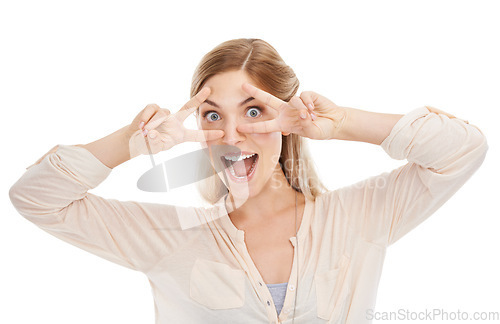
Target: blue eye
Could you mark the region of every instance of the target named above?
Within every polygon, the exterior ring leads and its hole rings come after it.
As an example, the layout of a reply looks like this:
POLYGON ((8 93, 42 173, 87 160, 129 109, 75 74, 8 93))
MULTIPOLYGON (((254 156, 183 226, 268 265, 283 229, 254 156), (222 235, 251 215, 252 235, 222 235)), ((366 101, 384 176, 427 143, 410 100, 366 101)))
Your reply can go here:
MULTIPOLYGON (((203 112, 203 117, 207 119, 209 123, 210 122, 214 122, 220 120, 220 115, 216 112, 212 110, 211 110, 204 113, 203 112)), ((256 107, 252 107, 247 110, 247 116, 254 118, 260 117, 262 113, 262 109, 260 107, 254 106, 256 107)))
POLYGON ((216 118, 219 116, 216 112, 212 111, 209 111, 205 113, 203 117, 207 117, 208 116, 209 121, 216 121, 221 118, 216 118))
POLYGON ((261 113, 261 109, 258 107, 250 107, 252 108, 248 109, 247 113, 251 114, 250 115, 250 117, 258 117, 261 113))

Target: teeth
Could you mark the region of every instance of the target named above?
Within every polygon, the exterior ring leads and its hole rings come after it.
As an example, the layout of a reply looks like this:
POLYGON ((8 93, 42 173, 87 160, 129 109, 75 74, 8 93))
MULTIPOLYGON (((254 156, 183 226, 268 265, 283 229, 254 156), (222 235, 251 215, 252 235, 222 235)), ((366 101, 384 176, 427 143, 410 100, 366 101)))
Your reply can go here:
MULTIPOLYGON (((231 173, 235 178, 242 179, 246 178, 246 176, 244 176, 240 177, 236 175, 233 167, 231 163, 228 168, 229 169, 231 173)), ((252 164, 250 168, 249 173, 251 173, 256 163, 256 159, 252 164)), ((256 154, 251 154, 250 157, 256 154)))
POLYGON ((247 155, 243 154, 239 156, 225 156, 223 157, 227 160, 234 161, 232 162, 240 161, 247 158, 251 157, 255 155, 255 153, 247 155))

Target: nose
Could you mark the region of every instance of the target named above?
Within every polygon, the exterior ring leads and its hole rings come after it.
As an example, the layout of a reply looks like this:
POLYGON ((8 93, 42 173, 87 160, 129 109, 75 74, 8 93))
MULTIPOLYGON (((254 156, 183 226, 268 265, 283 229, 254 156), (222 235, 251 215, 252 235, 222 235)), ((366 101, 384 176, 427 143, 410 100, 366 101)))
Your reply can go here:
POLYGON ((224 133, 222 140, 225 144, 230 145, 235 145, 241 142, 242 141, 244 141, 245 137, 243 133, 241 133, 237 130, 237 126, 238 124, 234 121, 230 121, 225 124, 223 129, 224 133))

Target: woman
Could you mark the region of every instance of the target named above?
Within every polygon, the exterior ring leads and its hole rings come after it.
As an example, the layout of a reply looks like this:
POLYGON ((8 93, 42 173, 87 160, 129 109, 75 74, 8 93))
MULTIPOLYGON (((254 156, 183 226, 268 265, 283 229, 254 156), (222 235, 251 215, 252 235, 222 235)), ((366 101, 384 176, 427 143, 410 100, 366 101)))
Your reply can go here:
POLYGON ((175 115, 155 105, 148 105, 130 124, 104 138, 86 145, 57 145, 26 171, 10 190, 11 201, 23 216, 54 236, 106 259, 146 274, 153 288, 157 323, 369 323, 368 313, 373 310, 386 248, 425 220, 456 192, 481 165, 488 148, 485 137, 476 126, 432 107, 420 107, 404 115, 375 113, 337 105, 317 93, 305 92, 296 97, 299 81, 273 47, 260 39, 235 39, 219 45, 203 57, 193 77, 190 100, 175 115), (106 199, 86 192, 102 183, 114 167, 140 154, 156 153, 186 141, 197 141, 209 151, 214 176, 199 182, 200 193, 214 205, 210 208, 178 206, 106 199), (320 140, 334 139, 366 142, 379 145, 394 159, 408 159, 407 165, 336 190, 327 190, 318 179, 304 144, 303 137, 320 140), (185 129, 181 122, 195 112, 199 130, 185 129))

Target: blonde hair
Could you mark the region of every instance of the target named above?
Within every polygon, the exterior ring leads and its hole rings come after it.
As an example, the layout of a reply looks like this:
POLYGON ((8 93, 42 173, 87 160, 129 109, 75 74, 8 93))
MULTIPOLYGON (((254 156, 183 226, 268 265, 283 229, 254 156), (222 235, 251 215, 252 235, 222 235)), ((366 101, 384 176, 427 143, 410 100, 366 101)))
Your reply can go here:
MULTIPOLYGON (((241 38, 223 42, 206 54, 196 68, 193 76, 190 94, 191 98, 199 92, 210 77, 223 72, 238 70, 244 70, 254 82, 262 89, 280 99, 287 102, 297 93, 299 86, 299 81, 291 67, 287 65, 275 49, 269 44, 261 39, 241 38)), ((292 133, 287 136, 282 135, 282 148, 279 163, 290 186, 295 190, 302 193, 308 198, 313 200, 327 189, 319 179, 305 141, 301 136, 292 133)), ((212 168, 214 175, 197 183, 198 190, 203 198, 212 205, 228 193, 228 189, 212 168)))

